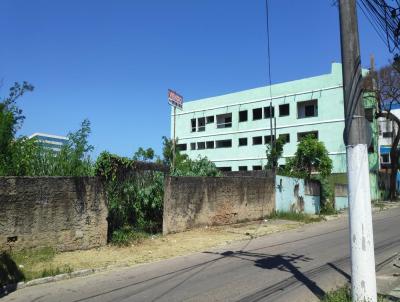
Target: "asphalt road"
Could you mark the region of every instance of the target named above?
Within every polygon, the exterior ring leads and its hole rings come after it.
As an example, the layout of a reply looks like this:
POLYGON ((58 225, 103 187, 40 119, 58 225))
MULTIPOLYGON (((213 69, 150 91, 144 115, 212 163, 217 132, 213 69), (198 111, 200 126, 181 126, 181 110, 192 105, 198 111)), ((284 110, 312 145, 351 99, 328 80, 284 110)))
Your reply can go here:
MULTIPOLYGON (((83 301, 243 301, 316 301, 327 291, 344 284, 349 278, 349 251, 347 217, 336 220, 315 224, 307 225, 299 229, 242 242, 237 242, 223 249, 217 249, 135 267, 106 272, 90 276, 30 287, 19 290, 1 299, 3 301, 83 301)), ((400 208, 374 214, 374 224, 376 261, 379 270, 379 264, 400 250, 400 208)))

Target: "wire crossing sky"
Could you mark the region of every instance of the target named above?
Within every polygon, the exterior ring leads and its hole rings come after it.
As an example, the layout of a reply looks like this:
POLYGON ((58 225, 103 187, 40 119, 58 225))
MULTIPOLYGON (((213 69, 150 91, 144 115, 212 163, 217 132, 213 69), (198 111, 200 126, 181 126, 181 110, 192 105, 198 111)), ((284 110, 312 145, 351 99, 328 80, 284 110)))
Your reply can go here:
MULTIPOLYGON (((34 132, 44 132, 61 135, 77 129, 84 118, 89 118, 92 124, 91 142, 95 147, 94 157, 104 150, 131 157, 138 147, 153 147, 157 153, 161 153, 161 136, 170 136, 170 109, 167 103, 167 89, 171 88, 184 96, 185 101, 218 95, 268 85, 265 0, 190 0, 131 0, 108 1, 102 0, 52 0, 1 0, 0 5, 0 78, 2 82, 0 96, 5 96, 13 82, 27 80, 35 86, 35 91, 23 97, 19 103, 27 118, 19 134, 28 135, 34 132)), ((300 1, 268 0, 272 82, 276 83, 329 73, 331 62, 340 62, 339 16, 337 7, 333 6, 331 1, 312 0, 300 1)), ((368 67, 370 54, 375 53, 377 67, 387 64, 392 56, 361 10, 358 15, 363 67, 368 67)))

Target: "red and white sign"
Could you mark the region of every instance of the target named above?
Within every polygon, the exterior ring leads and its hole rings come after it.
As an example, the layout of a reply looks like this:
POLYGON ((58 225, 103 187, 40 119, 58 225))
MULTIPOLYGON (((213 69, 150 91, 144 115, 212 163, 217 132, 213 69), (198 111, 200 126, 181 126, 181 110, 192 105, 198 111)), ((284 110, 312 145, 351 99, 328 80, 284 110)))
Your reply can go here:
POLYGON ((169 104, 175 107, 182 109, 183 103, 183 97, 174 91, 170 89, 168 89, 168 100, 169 104))

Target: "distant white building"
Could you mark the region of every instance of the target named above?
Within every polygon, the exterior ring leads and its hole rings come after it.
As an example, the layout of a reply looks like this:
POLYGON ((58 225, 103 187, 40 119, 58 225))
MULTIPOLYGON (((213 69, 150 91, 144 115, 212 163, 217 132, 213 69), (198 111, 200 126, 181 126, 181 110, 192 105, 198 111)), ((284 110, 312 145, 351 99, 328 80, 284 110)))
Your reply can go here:
POLYGON ((62 146, 68 142, 68 138, 64 136, 60 136, 56 135, 41 133, 35 133, 31 135, 30 134, 29 139, 34 138, 38 141, 40 145, 44 147, 52 150, 58 152, 61 150, 62 146))
MULTIPOLYGON (((379 133, 379 137, 378 144, 379 142, 380 164, 380 169, 390 168, 390 162, 391 164, 390 155, 391 145, 392 145, 395 135, 398 131, 397 126, 395 123, 385 118, 378 118, 379 133)), ((396 116, 396 117, 400 118, 400 104, 391 104, 390 112, 396 116)))

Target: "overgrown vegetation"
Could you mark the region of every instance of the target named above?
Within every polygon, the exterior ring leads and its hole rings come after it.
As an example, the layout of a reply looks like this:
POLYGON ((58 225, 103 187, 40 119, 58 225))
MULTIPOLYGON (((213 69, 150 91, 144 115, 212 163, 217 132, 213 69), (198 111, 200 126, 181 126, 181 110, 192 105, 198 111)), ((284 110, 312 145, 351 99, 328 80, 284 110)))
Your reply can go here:
POLYGON ((163 192, 163 173, 156 171, 146 171, 135 169, 135 160, 111 154, 107 152, 101 153, 96 162, 96 174, 102 177, 104 181, 106 190, 109 212, 108 222, 109 226, 109 240, 120 243, 122 238, 129 238, 132 231, 143 231, 152 233, 159 232, 162 226, 163 192))
POLYGON ((130 227, 128 226, 115 230, 112 235, 111 239, 111 243, 118 246, 127 246, 130 244, 135 244, 143 242, 146 239, 150 237, 149 233, 141 231, 136 231, 130 227))
POLYGON ((273 142, 272 147, 269 143, 267 146, 266 157, 267 155, 267 162, 266 169, 274 169, 279 166, 278 165, 278 161, 282 156, 283 152, 283 148, 286 143, 286 140, 284 136, 279 136, 277 140, 273 142))
POLYGON ((93 165, 89 155, 93 148, 88 142, 88 137, 91 131, 90 123, 87 119, 83 121, 80 129, 75 132, 68 134, 68 142, 62 146, 61 151, 57 152, 43 146, 34 139, 30 139, 26 137, 16 137, 17 131, 22 127, 25 117, 15 101, 21 97, 27 92, 33 91, 33 86, 26 82, 22 84, 16 83, 10 88, 9 95, 0 102, 0 176, 82 176, 93 175, 93 165))
POLYGON ((325 219, 321 216, 313 216, 308 214, 295 212, 288 212, 274 211, 266 218, 273 219, 280 219, 287 220, 298 221, 306 223, 311 223, 318 222, 323 220, 325 219))
POLYGON ((317 173, 320 177, 326 178, 331 174, 332 168, 332 161, 330 158, 323 142, 318 141, 313 135, 306 135, 299 143, 295 155, 287 160, 284 172, 291 176, 302 178, 311 179, 312 174, 313 172, 317 173))
MULTIPOLYGON (((162 231, 162 226, 164 183, 164 174, 160 170, 170 171, 172 162, 172 140, 163 137, 163 158, 158 157, 151 148, 146 149, 140 148, 135 152, 132 158, 122 157, 106 152, 101 153, 96 162, 95 168, 96 174, 103 178, 106 189, 109 212, 108 222, 109 226, 109 240, 113 243, 119 245, 126 245, 145 238, 145 233, 155 234, 162 231), (149 164, 148 168, 137 166, 138 160, 149 164)), ((171 174, 177 176, 218 176, 219 172, 214 164, 204 158, 193 160, 175 150, 175 167, 171 174)))

